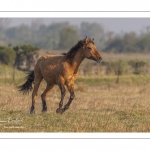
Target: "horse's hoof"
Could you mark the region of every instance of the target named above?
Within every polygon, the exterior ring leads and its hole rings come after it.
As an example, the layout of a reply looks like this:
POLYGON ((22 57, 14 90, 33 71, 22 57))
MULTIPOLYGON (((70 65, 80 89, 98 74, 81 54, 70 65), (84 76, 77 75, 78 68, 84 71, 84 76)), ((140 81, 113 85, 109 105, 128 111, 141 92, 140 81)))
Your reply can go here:
POLYGON ((63 114, 64 110, 60 108, 59 107, 56 111, 56 113, 63 114))
POLYGON ((35 114, 35 111, 30 111, 30 114, 35 114))
POLYGON ((42 113, 43 111, 43 113, 47 111, 47 106, 45 106, 47 105, 43 106, 42 113))
POLYGON ((42 112, 42 113, 46 113, 47 111, 47 109, 43 109, 42 112))

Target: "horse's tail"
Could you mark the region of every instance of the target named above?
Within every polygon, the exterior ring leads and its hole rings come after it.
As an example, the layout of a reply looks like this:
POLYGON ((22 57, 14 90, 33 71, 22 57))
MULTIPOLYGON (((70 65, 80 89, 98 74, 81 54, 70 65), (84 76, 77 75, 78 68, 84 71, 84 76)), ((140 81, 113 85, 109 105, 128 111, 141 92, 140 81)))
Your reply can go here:
POLYGON ((18 87, 18 89, 21 93, 22 91, 24 95, 25 94, 30 93, 28 92, 32 90, 32 84, 34 80, 34 71, 31 71, 31 73, 30 71, 26 77, 26 82, 22 85, 18 87))

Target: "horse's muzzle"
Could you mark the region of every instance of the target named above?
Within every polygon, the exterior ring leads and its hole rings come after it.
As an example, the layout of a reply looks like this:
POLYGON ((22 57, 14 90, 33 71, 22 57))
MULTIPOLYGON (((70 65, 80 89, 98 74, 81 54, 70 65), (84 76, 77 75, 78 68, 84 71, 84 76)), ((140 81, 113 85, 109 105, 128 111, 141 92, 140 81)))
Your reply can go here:
POLYGON ((96 60, 97 63, 100 63, 102 61, 102 57, 97 57, 96 60))

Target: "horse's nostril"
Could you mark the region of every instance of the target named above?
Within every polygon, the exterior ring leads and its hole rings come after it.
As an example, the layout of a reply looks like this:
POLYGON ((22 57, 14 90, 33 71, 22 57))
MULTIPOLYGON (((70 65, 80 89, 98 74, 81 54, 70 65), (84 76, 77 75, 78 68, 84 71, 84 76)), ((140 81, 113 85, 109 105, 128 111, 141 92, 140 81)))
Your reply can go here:
POLYGON ((99 57, 99 60, 102 60, 102 57, 99 57))
POLYGON ((102 61, 102 57, 99 57, 100 63, 102 61))
POLYGON ((96 61, 99 62, 103 61, 102 60, 102 57, 97 57, 96 61))

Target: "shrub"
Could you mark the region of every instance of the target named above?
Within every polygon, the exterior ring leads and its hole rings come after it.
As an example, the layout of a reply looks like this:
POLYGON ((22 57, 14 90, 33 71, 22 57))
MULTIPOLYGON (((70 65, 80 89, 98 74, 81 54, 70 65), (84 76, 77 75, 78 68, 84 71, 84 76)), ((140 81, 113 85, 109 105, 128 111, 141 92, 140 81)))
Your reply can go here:
POLYGON ((12 48, 10 47, 8 47, 0 46, 0 62, 7 65, 13 65, 14 63, 14 59, 15 61, 16 54, 12 48))
POLYGON ((116 60, 114 61, 110 61, 105 63, 106 65, 106 73, 109 74, 121 75, 127 73, 128 71, 128 63, 126 61, 116 60))
POLYGON ((129 64, 133 69, 133 73, 136 74, 140 74, 144 72, 145 72, 145 68, 148 64, 148 62, 143 60, 131 60, 130 62, 129 60, 129 64))

